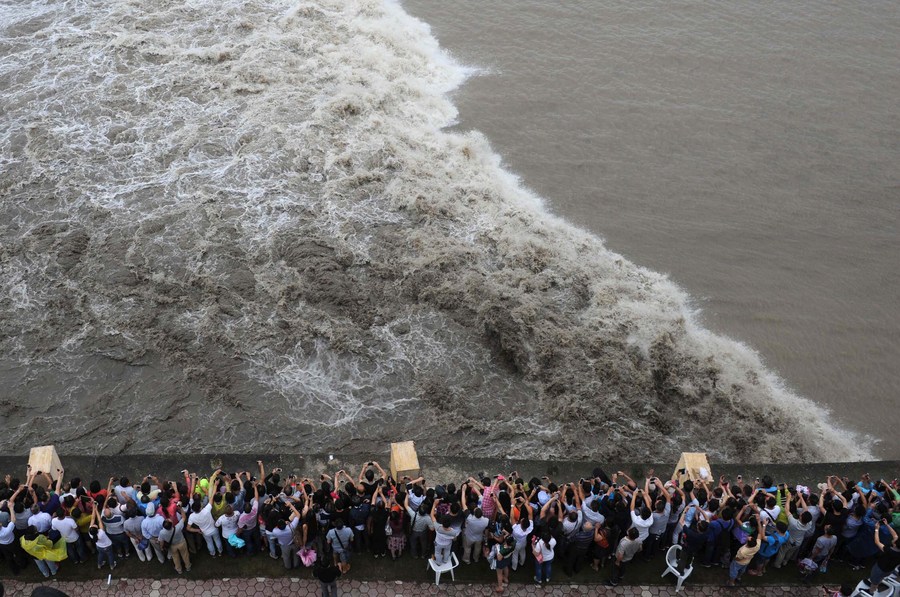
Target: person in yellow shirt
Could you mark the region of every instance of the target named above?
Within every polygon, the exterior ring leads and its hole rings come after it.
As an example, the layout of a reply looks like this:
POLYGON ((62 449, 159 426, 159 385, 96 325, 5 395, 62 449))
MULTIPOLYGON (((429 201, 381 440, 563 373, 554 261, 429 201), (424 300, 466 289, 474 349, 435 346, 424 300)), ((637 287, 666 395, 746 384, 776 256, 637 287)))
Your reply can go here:
POLYGON ((728 586, 734 586, 740 582, 740 577, 744 572, 760 548, 761 543, 765 537, 765 529, 763 525, 761 517, 756 516, 757 528, 757 532, 756 536, 750 536, 745 544, 739 548, 733 560, 730 565, 729 576, 727 583, 728 586))

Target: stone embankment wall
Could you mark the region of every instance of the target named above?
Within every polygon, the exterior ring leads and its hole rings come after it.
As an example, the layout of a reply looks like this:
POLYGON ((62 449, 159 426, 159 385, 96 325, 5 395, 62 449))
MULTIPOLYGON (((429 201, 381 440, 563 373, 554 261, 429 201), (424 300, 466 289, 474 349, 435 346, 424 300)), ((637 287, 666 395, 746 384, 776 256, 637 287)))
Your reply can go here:
MULTIPOLYGON (((78 476, 87 481, 95 478, 103 481, 112 476, 128 476, 132 482, 138 482, 146 473, 169 479, 179 478, 182 468, 203 474, 220 466, 228 472, 246 470, 256 473, 256 460, 263 460, 267 472, 276 466, 283 469, 282 477, 290 474, 314 478, 326 470, 331 474, 343 468, 355 477, 363 463, 374 459, 389 471, 389 456, 387 448, 383 454, 340 455, 316 454, 146 454, 105 456, 59 455, 68 477, 78 476)), ((570 481, 589 476, 594 468, 598 466, 610 473, 621 469, 638 480, 652 468, 660 478, 668 478, 675 469, 676 462, 650 464, 644 463, 602 463, 598 462, 513 460, 498 454, 494 457, 476 458, 459 458, 451 456, 419 455, 421 470, 429 485, 459 481, 470 475, 508 473, 516 471, 525 478, 547 475, 554 481, 570 481)), ((873 479, 884 478, 889 480, 900 476, 900 460, 847 463, 784 464, 728 464, 710 463, 714 476, 723 474, 733 481, 740 473, 746 482, 752 482, 756 476, 771 475, 776 481, 807 485, 815 492, 815 485, 831 474, 857 479, 866 471, 873 479)), ((0 474, 10 474, 24 478, 27 455, 0 455, 0 474)))

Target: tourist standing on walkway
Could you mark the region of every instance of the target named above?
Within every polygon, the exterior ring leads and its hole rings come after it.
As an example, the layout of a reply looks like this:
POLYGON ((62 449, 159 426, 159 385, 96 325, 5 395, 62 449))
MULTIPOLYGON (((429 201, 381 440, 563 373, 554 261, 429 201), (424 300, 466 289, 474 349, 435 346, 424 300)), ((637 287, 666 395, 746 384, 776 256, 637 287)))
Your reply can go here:
POLYGON ((549 583, 551 579, 553 560, 555 556, 556 539, 552 536, 549 530, 544 530, 540 538, 535 538, 533 549, 533 554, 535 558, 535 583, 539 585, 542 583, 549 583))
MULTIPOLYGON (((389 526, 389 519, 391 514, 387 502, 384 498, 380 485, 375 481, 375 490, 371 497, 374 501, 367 522, 367 533, 370 538, 370 546, 374 558, 386 557, 388 549, 388 537, 387 530, 389 526)), ((391 537, 393 537, 393 529, 391 526, 391 537)), ((396 558, 392 549, 392 556, 395 560, 396 558)), ((373 471, 367 471, 368 474, 373 471)), ((365 482, 361 483, 365 486, 365 482)))
POLYGON ((611 577, 606 584, 613 587, 617 586, 623 578, 627 564, 642 550, 642 542, 639 536, 638 528, 632 527, 628 531, 625 537, 622 538, 616 550, 614 565, 611 577))
POLYGON ((161 515, 157 514, 155 505, 151 502, 146 504, 145 517, 141 524, 141 528, 143 537, 149 544, 160 563, 165 563, 165 556, 159 542, 159 534, 163 527, 165 520, 161 515))
POLYGON ((93 511, 91 524, 89 533, 92 538, 97 550, 97 555, 98 569, 102 568, 104 564, 108 564, 111 572, 116 566, 116 560, 113 548, 113 543, 106 532, 100 514, 100 504, 97 504, 93 511))
POLYGON ((748 537, 747 542, 739 548, 734 558, 730 564, 728 586, 734 586, 739 583, 741 577, 760 548, 760 542, 765 539, 765 528, 760 517, 756 517, 757 528, 757 532, 755 536, 748 537))
POLYGON ((434 523, 429 513, 428 507, 426 503, 420 501, 418 505, 412 505, 416 498, 415 491, 418 486, 414 486, 413 492, 405 494, 404 501, 405 508, 410 521, 410 535, 409 539, 411 556, 415 558, 427 557, 429 551, 429 531, 434 530, 434 523))
POLYGON ((208 482, 199 484, 201 491, 205 486, 205 494, 192 492, 197 486, 196 478, 192 480, 192 486, 190 490, 193 495, 191 503, 192 512, 188 518, 186 530, 192 533, 201 534, 205 542, 210 556, 217 557, 223 553, 223 547, 220 533, 214 522, 212 497, 216 486, 215 480, 222 470, 216 469, 208 482))
POLYGON ((453 542, 460 533, 459 529, 453 527, 453 517, 449 514, 444 514, 438 521, 437 516, 437 509, 442 500, 436 497, 430 514, 435 526, 434 557, 437 565, 443 565, 449 561, 452 549, 453 542))
POLYGON ((300 565, 297 553, 299 549, 295 541, 295 532, 299 525, 301 518, 300 512, 294 506, 287 497, 283 497, 283 502, 291 512, 290 516, 286 522, 284 519, 279 519, 271 532, 272 536, 277 543, 280 550, 283 563, 285 568, 289 570, 297 567, 300 565))
POLYGON ((172 520, 165 520, 163 527, 159 534, 158 539, 161 547, 167 551, 172 560, 177 573, 181 575, 183 571, 191 572, 191 562, 186 539, 184 535, 185 520, 186 516, 183 508, 179 505, 176 512, 177 523, 173 524, 172 520))
POLYGON ((58 531, 65 540, 68 556, 74 563, 79 564, 87 560, 86 549, 82 538, 79 532, 77 523, 72 517, 67 515, 65 509, 61 507, 57 509, 57 515, 51 524, 52 529, 58 531))
POLYGON ((56 575, 59 569, 58 562, 67 559, 67 551, 65 540, 61 538, 53 544, 46 535, 38 533, 34 527, 30 525, 19 541, 22 548, 32 558, 44 577, 49 578, 56 575))
POLYGON ((333 527, 326 535, 326 540, 333 553, 333 559, 335 564, 340 570, 343 575, 349 572, 354 536, 353 530, 345 526, 343 519, 338 518, 333 522, 333 527))
POLYGON ((509 573, 513 554, 515 550, 515 540, 511 535, 503 543, 495 545, 493 548, 496 559, 495 563, 497 580, 496 592, 502 593, 509 584, 509 573))
POLYGON ((888 525, 886 519, 876 523, 874 539, 877 547, 880 553, 876 556, 876 560, 869 575, 870 586, 876 586, 900 564, 900 537, 892 527, 888 525), (892 540, 887 546, 881 540, 880 534, 884 527, 889 531, 892 540))
POLYGON ((473 561, 477 563, 481 555, 483 545, 485 538, 485 531, 490 521, 483 513, 482 509, 478 507, 471 507, 467 500, 469 492, 469 488, 467 484, 463 484, 461 496, 463 509, 466 513, 465 526, 463 532, 462 547, 463 545, 462 558, 463 563, 468 564, 473 561))
POLYGON ((320 583, 322 597, 338 597, 339 595, 336 581, 342 574, 340 569, 331 558, 321 558, 317 560, 313 570, 313 575, 320 583))
POLYGON ((520 518, 517 524, 512 527, 512 536, 515 542, 515 550, 512 556, 511 567, 513 571, 517 570, 519 566, 524 566, 526 560, 528 543, 528 538, 534 530, 534 525, 532 521, 533 515, 533 507, 522 497, 517 497, 520 505, 520 509, 527 508, 527 514, 520 512, 520 518))

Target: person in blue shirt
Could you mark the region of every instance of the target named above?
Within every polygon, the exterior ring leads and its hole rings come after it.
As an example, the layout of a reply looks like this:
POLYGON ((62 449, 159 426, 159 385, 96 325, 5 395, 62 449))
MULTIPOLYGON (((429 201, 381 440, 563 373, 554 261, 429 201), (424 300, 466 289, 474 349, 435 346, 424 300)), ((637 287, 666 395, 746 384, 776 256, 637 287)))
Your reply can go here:
MULTIPOLYGON (((789 539, 789 534, 787 524, 779 520, 776 524, 776 533, 772 535, 767 535, 761 543, 760 548, 752 563, 753 569, 746 572, 752 576, 762 576, 768 563, 778 552, 781 548, 789 539)), ((759 509, 754 504, 753 508, 759 517, 759 509)))

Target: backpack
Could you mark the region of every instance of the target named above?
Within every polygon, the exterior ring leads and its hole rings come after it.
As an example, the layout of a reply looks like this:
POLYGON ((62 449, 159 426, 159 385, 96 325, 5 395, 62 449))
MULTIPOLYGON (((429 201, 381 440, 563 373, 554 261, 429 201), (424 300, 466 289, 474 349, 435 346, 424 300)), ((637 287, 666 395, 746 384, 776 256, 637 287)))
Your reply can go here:
POLYGON ((730 520, 727 529, 723 524, 721 527, 721 531, 718 535, 716 545, 718 549, 722 550, 722 552, 726 551, 730 551, 732 539, 732 531, 735 525, 734 520, 730 520))

